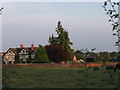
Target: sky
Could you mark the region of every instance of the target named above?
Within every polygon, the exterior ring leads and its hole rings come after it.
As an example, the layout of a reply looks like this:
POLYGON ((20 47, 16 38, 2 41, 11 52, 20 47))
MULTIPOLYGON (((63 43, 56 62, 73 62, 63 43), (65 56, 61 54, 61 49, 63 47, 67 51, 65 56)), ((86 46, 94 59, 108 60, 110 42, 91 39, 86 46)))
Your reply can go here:
POLYGON ((109 16, 106 15, 104 9, 102 8, 103 2, 5 2, 1 5, 3 5, 4 9, 2 16, 1 15, 0 18, 2 17, 2 51, 7 51, 8 48, 12 48, 19 47, 20 44, 23 44, 25 47, 30 46, 33 44, 36 46, 40 45, 38 44, 44 45, 48 45, 48 39, 51 34, 52 34, 56 35, 55 31, 58 21, 61 21, 64 28, 68 30, 70 39, 73 43, 73 44, 72 48, 76 50, 79 49, 83 49, 88 48, 90 51, 92 48, 96 48, 96 51, 114 51, 118 49, 114 45, 117 38, 113 36, 112 27, 110 23, 108 23, 109 16))
MULTIPOLYGON (((107 0, 105 0, 2 0, 2 2, 103 2, 107 0)), ((112 0, 110 1, 118 2, 118 0, 112 0)))

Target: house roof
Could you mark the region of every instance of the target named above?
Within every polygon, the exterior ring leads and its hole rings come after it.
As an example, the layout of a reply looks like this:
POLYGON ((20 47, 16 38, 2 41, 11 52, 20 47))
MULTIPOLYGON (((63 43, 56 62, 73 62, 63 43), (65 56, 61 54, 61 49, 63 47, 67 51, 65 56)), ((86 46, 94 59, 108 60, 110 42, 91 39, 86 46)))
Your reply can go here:
POLYGON ((14 54, 18 55, 23 49, 27 51, 28 54, 32 54, 32 53, 37 51, 38 47, 34 47, 34 50, 31 49, 31 47, 26 47, 22 48, 9 48, 5 54, 10 50, 13 51, 14 54))

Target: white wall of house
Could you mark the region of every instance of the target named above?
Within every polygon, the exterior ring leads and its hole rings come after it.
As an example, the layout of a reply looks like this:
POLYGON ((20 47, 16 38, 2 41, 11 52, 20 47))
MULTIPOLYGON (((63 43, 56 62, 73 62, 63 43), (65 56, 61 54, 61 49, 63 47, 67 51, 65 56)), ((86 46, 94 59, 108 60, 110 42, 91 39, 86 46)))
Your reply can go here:
POLYGON ((23 62, 27 62, 27 58, 29 58, 28 52, 24 49, 23 48, 19 54, 19 59, 22 59, 23 62))
POLYGON ((28 57, 29 59, 29 55, 19 55, 19 59, 22 59, 23 62, 26 62, 27 60, 28 57))
POLYGON ((3 60, 7 65, 10 61, 12 64, 15 62, 15 55, 11 50, 9 51, 5 54, 5 55, 3 59, 3 60))

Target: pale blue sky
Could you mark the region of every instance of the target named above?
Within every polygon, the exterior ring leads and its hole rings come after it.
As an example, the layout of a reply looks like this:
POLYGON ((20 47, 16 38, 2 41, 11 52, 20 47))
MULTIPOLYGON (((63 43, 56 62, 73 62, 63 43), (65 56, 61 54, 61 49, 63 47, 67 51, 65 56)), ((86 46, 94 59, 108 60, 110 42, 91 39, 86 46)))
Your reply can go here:
POLYGON ((13 47, 19 47, 19 44, 24 44, 24 46, 30 46, 33 42, 36 46, 40 44, 45 45, 49 44, 48 43, 48 38, 52 33, 55 34, 55 29, 58 21, 60 20, 62 23, 63 27, 69 31, 70 38, 73 43, 73 44, 72 48, 76 50, 77 49, 89 48, 87 49, 96 48, 97 48, 96 51, 112 51, 117 50, 117 47, 113 46, 117 38, 112 35, 112 29, 111 31, 112 26, 107 22, 109 18, 105 13, 102 7, 103 3, 101 2, 74 2, 76 3, 70 2, 61 2, 57 3, 53 2, 46 3, 40 2, 26 2, 12 3, 14 2, 10 3, 3 3, 4 9, 3 15, 2 16, 3 18, 2 27, 3 25, 2 42, 3 47, 2 48, 5 52, 8 48, 13 47))

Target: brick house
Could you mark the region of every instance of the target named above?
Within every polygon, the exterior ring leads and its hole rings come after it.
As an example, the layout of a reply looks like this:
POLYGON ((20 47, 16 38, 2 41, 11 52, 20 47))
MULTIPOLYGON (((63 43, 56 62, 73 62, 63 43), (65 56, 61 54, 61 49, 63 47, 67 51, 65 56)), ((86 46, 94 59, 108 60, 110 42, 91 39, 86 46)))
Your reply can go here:
POLYGON ((27 59, 30 58, 34 59, 35 53, 37 51, 38 47, 34 47, 33 43, 31 46, 32 47, 25 47, 21 44, 19 48, 9 48, 5 54, 3 56, 3 62, 5 62, 5 64, 12 63, 10 64, 14 64, 16 61, 16 56, 17 58, 22 60, 22 62, 27 63, 27 59))

